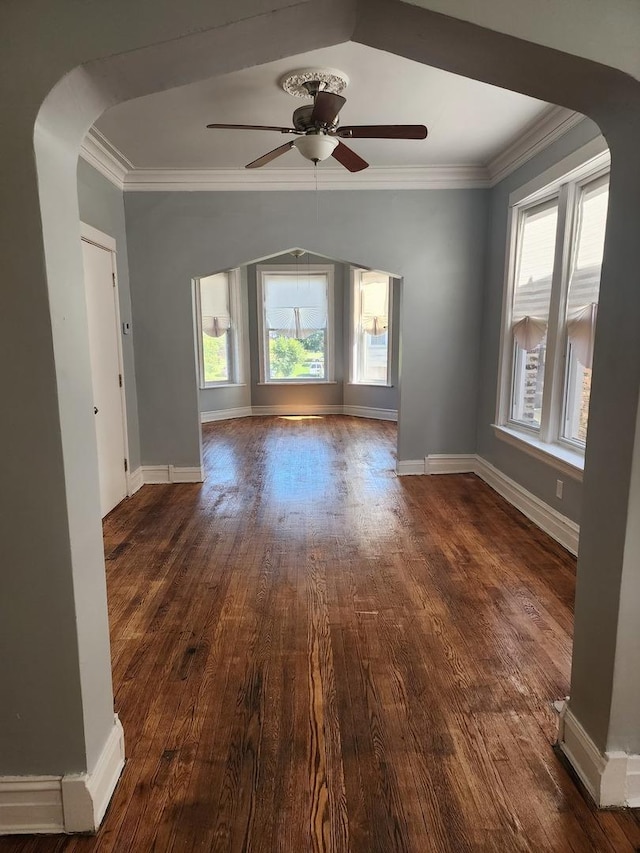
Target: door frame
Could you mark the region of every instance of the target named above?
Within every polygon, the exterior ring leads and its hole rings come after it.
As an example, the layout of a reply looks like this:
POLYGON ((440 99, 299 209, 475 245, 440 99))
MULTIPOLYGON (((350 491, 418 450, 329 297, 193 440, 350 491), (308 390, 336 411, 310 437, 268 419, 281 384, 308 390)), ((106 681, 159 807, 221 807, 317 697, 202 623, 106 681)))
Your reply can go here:
POLYGON ((115 238, 81 221, 80 226, 80 233, 81 241, 89 243, 110 253, 111 261, 116 327, 114 331, 116 338, 119 374, 123 378, 120 387, 121 412, 124 448, 125 447, 127 467, 125 471, 126 497, 132 497, 131 466, 127 422, 125 378, 121 330, 122 328, 121 322, 117 265, 117 247, 115 238))

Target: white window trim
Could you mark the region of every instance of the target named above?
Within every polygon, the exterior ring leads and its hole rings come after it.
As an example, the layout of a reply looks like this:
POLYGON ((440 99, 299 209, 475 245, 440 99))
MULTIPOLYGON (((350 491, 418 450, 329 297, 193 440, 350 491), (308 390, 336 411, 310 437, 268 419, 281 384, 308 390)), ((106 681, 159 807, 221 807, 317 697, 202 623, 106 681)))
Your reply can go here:
POLYGON ((228 276, 229 300, 229 308, 231 319, 231 329, 229 379, 225 380, 209 382, 205 381, 201 303, 200 290, 200 281, 204 276, 193 280, 195 323, 196 329, 198 373, 200 391, 219 388, 241 387, 246 385, 244 378, 244 364, 242 356, 242 345, 244 328, 240 289, 240 269, 236 269, 225 271, 228 276))
POLYGON ((386 388, 391 388, 395 387, 393 383, 386 382, 386 383, 379 382, 365 381, 353 381, 349 380, 346 384, 350 386, 359 387, 386 388))
POLYGON ((564 348, 558 345, 560 341, 559 327, 565 312, 569 276, 570 246, 574 236, 575 223, 573 214, 576 189, 607 172, 610 165, 610 154, 603 137, 598 137, 509 195, 509 206, 498 373, 498 387, 494 428, 495 436, 580 480, 584 463, 584 448, 562 436, 563 400, 565 359, 564 348), (519 217, 522 210, 557 196, 559 200, 557 240, 547 338, 547 351, 541 425, 538 431, 511 420, 513 340, 511 321, 519 217))
POLYGON ((260 265, 256 266, 257 290, 257 313, 259 344, 259 378, 258 385, 312 385, 335 384, 335 323, 334 300, 334 265, 313 264, 309 265, 305 263, 299 270, 299 275, 318 273, 327 275, 327 317, 325 378, 317 378, 271 379, 266 376, 267 358, 266 354, 267 338, 265 334, 264 311, 264 279, 266 275, 287 275, 291 276, 296 274, 296 267, 292 266, 272 265, 260 265))
POLYGON ((355 378, 357 372, 356 367, 356 300, 357 274, 367 270, 365 268, 350 266, 350 310, 348 343, 349 361, 349 379, 347 384, 359 387, 372 387, 389 388, 393 387, 391 380, 391 369, 393 346, 393 303, 395 283, 397 278, 388 273, 384 273, 388 278, 389 282, 388 305, 387 354, 386 382, 360 381, 355 378))

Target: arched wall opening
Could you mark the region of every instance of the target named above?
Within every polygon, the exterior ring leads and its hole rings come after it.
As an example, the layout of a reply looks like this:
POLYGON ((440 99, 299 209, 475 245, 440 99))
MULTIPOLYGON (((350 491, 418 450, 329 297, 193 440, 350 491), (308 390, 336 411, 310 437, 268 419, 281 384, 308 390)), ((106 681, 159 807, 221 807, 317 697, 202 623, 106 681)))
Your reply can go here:
MULTIPOLYGON (((8 695, 16 695, 23 717, 11 710, 1 718, 9 743, 4 774, 85 772, 94 768, 113 727, 108 638, 97 490, 96 452, 92 426, 88 345, 78 233, 76 162, 82 135, 105 108, 121 100, 269 60, 349 39, 579 110, 599 121, 612 151, 611 199, 596 347, 578 589, 572 706, 598 747, 640 751, 640 737, 631 708, 640 691, 640 680, 629 663, 613 667, 617 650, 636 641, 628 624, 619 620, 620 590, 637 591, 622 567, 640 546, 627 538, 628 500, 640 487, 632 477, 640 364, 640 301, 629 270, 640 267, 636 212, 640 181, 637 145, 640 134, 638 82, 616 70, 393 0, 365 6, 309 4, 264 11, 249 3, 244 20, 232 22, 214 11, 197 13, 188 5, 156 25, 150 36, 135 26, 97 29, 64 44, 35 82, 15 115, 16 132, 12 139, 14 177, 7 183, 7 201, 16 203, 21 227, 8 227, 3 245, 7 271, 26 285, 12 296, 3 341, 9 349, 28 328, 37 338, 18 376, 7 381, 7 395, 17 413, 6 428, 15 455, 6 484, 15 483, 16 519, 5 537, 11 562, 30 567, 20 578, 5 625, 19 639, 26 619, 39 628, 28 647, 13 643, 3 674, 8 695), (36 170, 30 149, 34 116, 48 89, 69 68, 79 66, 54 87, 39 110, 35 130, 36 170), (21 485, 25 469, 39 471, 40 494, 27 494, 21 485), (52 428, 36 447, 33 422, 44 413, 52 428), (619 706, 610 698, 619 678, 627 681, 619 706), (605 532, 598 529, 598 518, 605 507, 613 516, 605 532), (35 516, 39 534, 25 542, 25 532, 35 516), (27 392, 20 384, 31 371, 38 376, 27 392), (43 688, 56 698, 45 707, 38 699, 43 688), (587 630, 594 621, 601 627, 597 641, 587 630), (47 541, 46 562, 37 542, 47 541), (614 420, 617 436, 612 443, 609 428, 614 420), (36 584, 42 600, 33 600, 36 584)), ((416 207, 416 220, 395 248, 380 249, 375 227, 362 230, 357 247, 340 234, 341 218, 333 210, 310 247, 317 254, 368 258, 372 266, 397 270, 405 279, 403 325, 410 327, 413 306, 409 294, 419 291, 429 259, 420 252, 426 223, 416 207)), ((259 200, 254 220, 233 229, 233 199, 220 199, 229 228, 214 267, 232 267, 239 257, 267 255, 274 245, 309 244, 305 217, 296 233, 278 235, 278 219, 272 216, 273 199, 259 200)), ((403 353, 403 409, 410 404, 426 424, 419 440, 427 451, 443 426, 430 420, 421 364, 433 354, 426 349, 403 353)), ((386 227, 395 214, 392 202, 373 224, 386 227)), ((161 198, 150 199, 150 221, 163 215, 161 198)), ((434 302, 433 323, 456 305, 434 302)), ((221 226, 222 213, 211 224, 221 226)))

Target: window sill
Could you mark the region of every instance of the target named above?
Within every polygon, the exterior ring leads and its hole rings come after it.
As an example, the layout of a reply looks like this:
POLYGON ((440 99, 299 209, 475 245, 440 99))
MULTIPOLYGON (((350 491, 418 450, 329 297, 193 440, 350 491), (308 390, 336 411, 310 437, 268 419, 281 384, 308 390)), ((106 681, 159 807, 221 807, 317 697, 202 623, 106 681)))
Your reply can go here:
POLYGON ((534 436, 519 431, 510 427, 493 424, 492 426, 496 437, 508 443, 531 456, 582 483, 584 464, 584 455, 578 451, 557 444, 547 443, 534 436))
POLYGON ((351 386, 360 387, 366 387, 389 388, 393 388, 395 385, 388 383, 364 382, 349 381, 351 382, 346 383, 351 386))
POLYGON ((201 385, 199 390, 210 390, 222 388, 235 388, 246 387, 248 383, 228 383, 223 382, 219 383, 201 385))
POLYGON ((336 385, 339 383, 335 380, 318 380, 308 379, 306 380, 279 380, 261 381, 255 384, 259 386, 280 386, 303 385, 336 385))

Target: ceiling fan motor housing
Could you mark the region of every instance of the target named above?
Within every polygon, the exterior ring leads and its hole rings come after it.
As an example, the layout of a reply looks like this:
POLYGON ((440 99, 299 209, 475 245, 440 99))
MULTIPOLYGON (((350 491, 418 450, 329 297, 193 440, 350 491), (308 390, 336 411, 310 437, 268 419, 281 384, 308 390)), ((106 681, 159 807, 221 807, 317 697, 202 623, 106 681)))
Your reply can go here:
POLYGON ((310 104, 296 108, 293 114, 293 124, 296 130, 302 132, 306 132, 314 128, 314 122, 310 119, 313 111, 313 104, 310 104))

